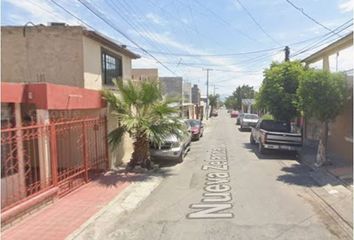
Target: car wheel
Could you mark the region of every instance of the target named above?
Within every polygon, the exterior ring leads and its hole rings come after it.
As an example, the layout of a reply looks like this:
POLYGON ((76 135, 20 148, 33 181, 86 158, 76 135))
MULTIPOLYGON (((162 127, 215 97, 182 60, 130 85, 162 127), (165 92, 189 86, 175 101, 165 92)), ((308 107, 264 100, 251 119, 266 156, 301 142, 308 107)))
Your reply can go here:
POLYGON ((258 147, 258 151, 260 154, 264 154, 265 153, 265 149, 262 143, 260 142, 259 141, 258 147))
POLYGON ((183 147, 183 150, 182 150, 180 155, 177 160, 177 163, 182 163, 184 160, 185 150, 183 147))
POLYGON ((250 143, 253 145, 255 145, 256 142, 255 141, 252 134, 250 136, 250 143))

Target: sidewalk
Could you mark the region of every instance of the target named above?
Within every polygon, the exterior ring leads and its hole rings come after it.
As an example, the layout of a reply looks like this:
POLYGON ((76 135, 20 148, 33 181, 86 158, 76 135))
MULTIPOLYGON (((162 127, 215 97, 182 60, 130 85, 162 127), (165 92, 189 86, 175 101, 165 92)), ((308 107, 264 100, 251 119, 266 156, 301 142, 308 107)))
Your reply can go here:
POLYGON ((7 240, 28 239, 26 240, 44 239, 49 240, 64 239, 77 229, 91 217, 98 212, 118 195, 134 181, 139 181, 143 176, 136 174, 128 174, 113 172, 99 175, 99 177, 73 192, 62 198, 57 200, 51 205, 42 209, 5 230, 1 234, 2 239, 7 240))
POLYGON ((314 165, 316 156, 316 150, 306 147, 304 147, 302 151, 298 153, 302 164, 305 164, 310 167, 312 171, 310 175, 313 180, 320 186, 310 190, 321 199, 334 214, 338 215, 338 218, 342 220, 344 224, 346 224, 350 231, 352 232, 353 228, 353 189, 352 170, 352 166, 343 166, 333 165, 329 166, 317 167, 314 165), (345 174, 345 181, 340 177, 343 175, 336 175, 332 173, 345 174))

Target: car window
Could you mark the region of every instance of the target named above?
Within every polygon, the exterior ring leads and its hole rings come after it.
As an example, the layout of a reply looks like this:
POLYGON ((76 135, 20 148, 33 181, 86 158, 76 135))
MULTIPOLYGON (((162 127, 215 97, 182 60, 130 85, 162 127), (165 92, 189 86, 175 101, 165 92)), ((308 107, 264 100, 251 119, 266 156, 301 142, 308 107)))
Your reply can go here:
POLYGON ((188 121, 191 127, 196 127, 200 126, 200 121, 196 120, 190 120, 188 121))
POLYGON ((261 128, 267 131, 284 132, 290 132, 291 128, 290 123, 282 121, 264 120, 263 120, 261 124, 261 128))
POLYGON ((246 114, 242 117, 245 119, 258 119, 259 118, 258 115, 252 114, 246 114))

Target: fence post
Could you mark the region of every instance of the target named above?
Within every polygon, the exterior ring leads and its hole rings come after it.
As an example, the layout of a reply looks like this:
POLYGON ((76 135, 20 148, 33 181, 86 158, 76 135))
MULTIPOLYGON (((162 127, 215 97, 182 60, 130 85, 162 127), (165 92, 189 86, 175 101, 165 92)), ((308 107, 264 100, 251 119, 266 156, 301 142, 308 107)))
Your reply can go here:
POLYGON ((87 146, 87 142, 86 127, 85 121, 82 122, 83 140, 83 152, 84 162, 85 176, 85 180, 87 183, 89 179, 88 176, 88 154, 87 150, 88 150, 87 146))
POLYGON ((109 157, 108 146, 109 148, 108 143, 108 133, 107 120, 108 122, 107 116, 104 116, 104 132, 105 134, 104 139, 105 137, 104 142, 105 149, 106 161, 106 170, 110 169, 109 168, 109 164, 110 162, 109 157))
POLYGON ((51 124, 50 127, 50 136, 51 136, 50 140, 51 144, 50 143, 51 158, 50 156, 51 161, 51 165, 52 179, 53 184, 55 187, 58 183, 58 171, 57 173, 58 165, 58 159, 57 144, 56 133, 55 124, 51 124))

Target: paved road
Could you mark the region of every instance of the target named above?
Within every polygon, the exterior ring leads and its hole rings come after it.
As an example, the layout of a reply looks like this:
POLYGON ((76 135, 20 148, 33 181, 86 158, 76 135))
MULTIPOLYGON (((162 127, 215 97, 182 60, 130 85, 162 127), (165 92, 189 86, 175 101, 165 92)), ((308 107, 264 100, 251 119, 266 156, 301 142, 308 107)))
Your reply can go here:
POLYGON ((212 119, 207 123, 204 137, 199 142, 193 142, 190 152, 182 164, 168 167, 168 173, 162 183, 154 191, 136 210, 117 219, 104 238, 109 239, 164 239, 168 240, 181 239, 221 239, 312 239, 345 239, 341 227, 328 215, 323 207, 308 189, 315 184, 308 175, 309 169, 296 163, 296 156, 292 156, 281 154, 258 155, 254 147, 249 144, 249 132, 240 132, 234 123, 236 119, 231 119, 226 112, 221 112, 220 116, 212 119))

